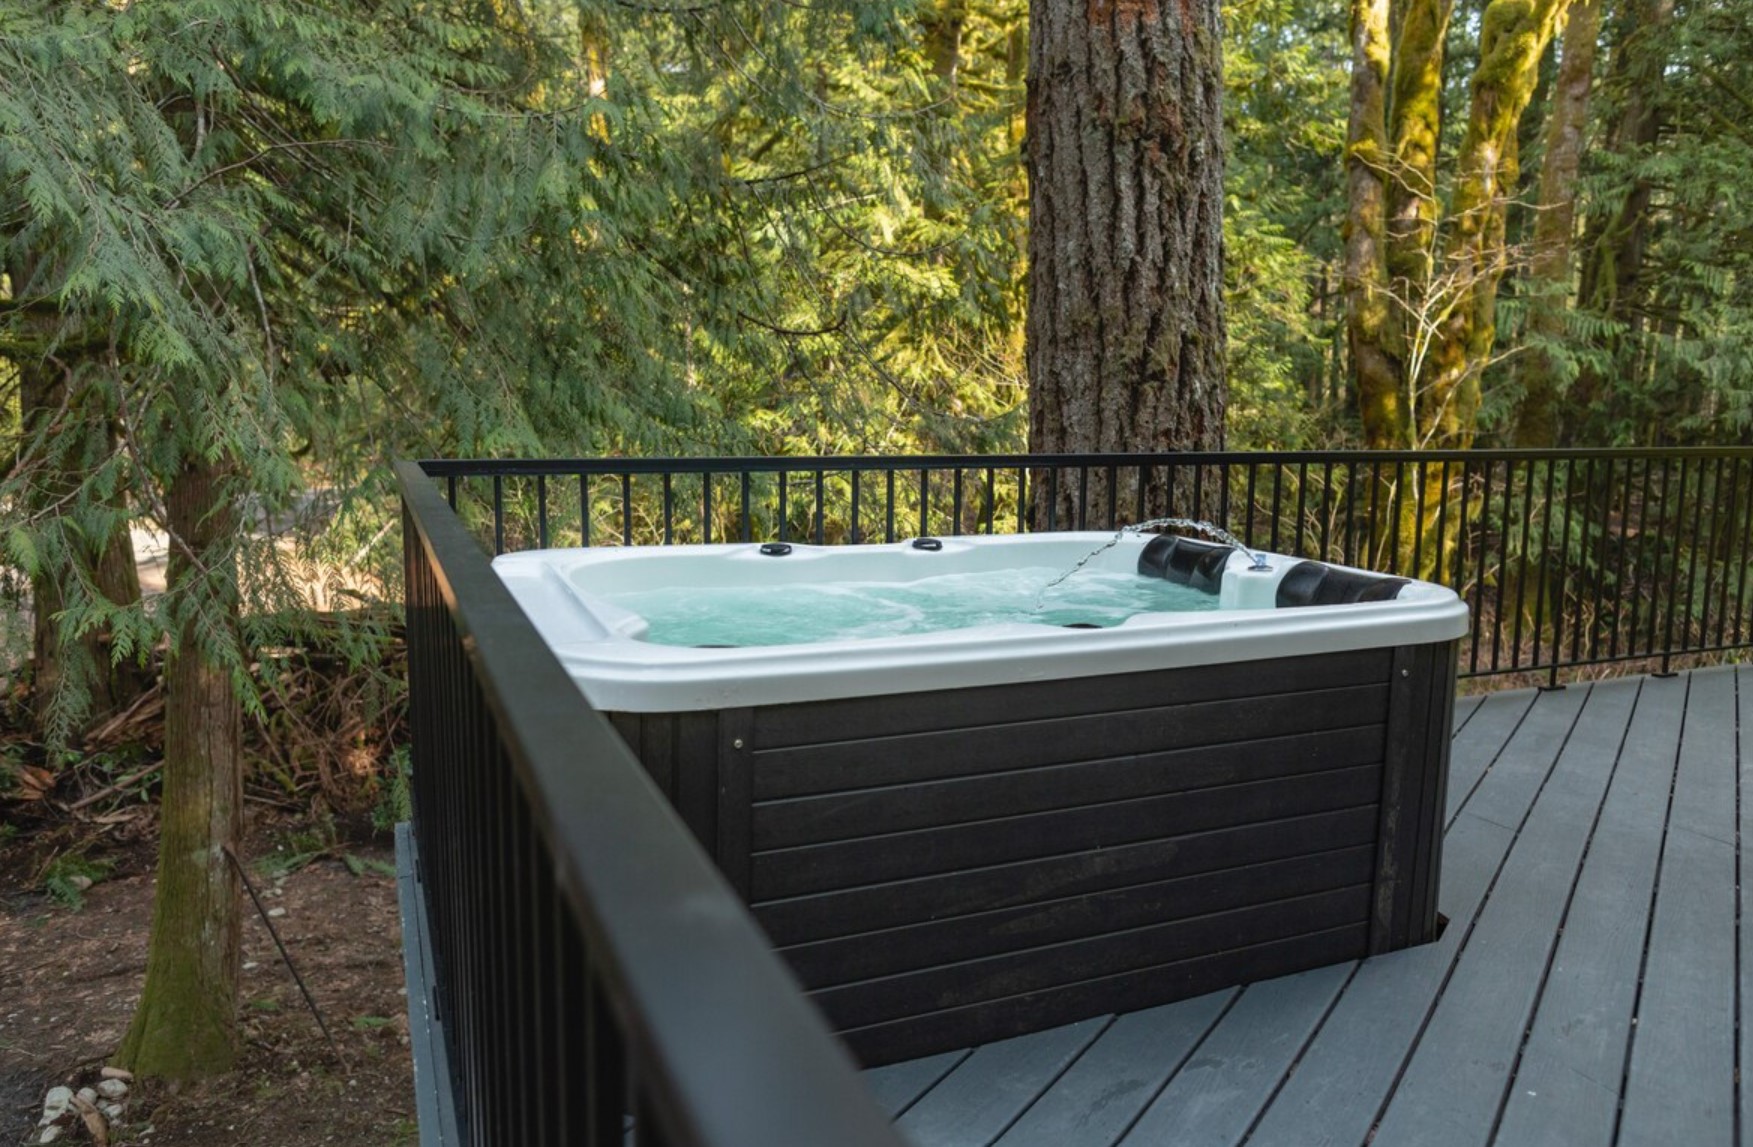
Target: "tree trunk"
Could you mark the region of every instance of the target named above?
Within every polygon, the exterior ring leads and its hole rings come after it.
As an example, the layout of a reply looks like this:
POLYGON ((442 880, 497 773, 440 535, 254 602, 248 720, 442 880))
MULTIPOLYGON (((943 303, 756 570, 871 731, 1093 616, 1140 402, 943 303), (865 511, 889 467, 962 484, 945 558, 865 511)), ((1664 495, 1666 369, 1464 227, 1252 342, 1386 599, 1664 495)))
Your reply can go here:
POLYGON ((1391 72, 1392 96, 1389 110, 1393 157, 1388 187, 1388 274, 1398 288, 1427 281, 1433 264, 1433 245, 1440 209, 1436 184, 1438 154, 1441 134, 1444 50, 1452 5, 1451 0, 1407 0, 1402 4, 1391 72))
POLYGON ((1530 344, 1516 370, 1522 391, 1515 432, 1516 445, 1531 448, 1551 448, 1557 441, 1557 398, 1562 379, 1561 365, 1538 344, 1561 337, 1571 289, 1578 171, 1580 164, 1604 0, 1583 0, 1573 6, 1563 34, 1560 68, 1549 115, 1533 232, 1529 275, 1527 337, 1530 344))
MULTIPOLYGON (((1637 333, 1639 287, 1648 235, 1652 187, 1647 179, 1637 179, 1627 187, 1617 207, 1586 241, 1578 297, 1579 305, 1619 321, 1627 332, 1609 340, 1622 343, 1637 333)), ((1674 0, 1640 0, 1630 6, 1613 53, 1611 90, 1621 92, 1620 114, 1611 131, 1608 146, 1622 155, 1636 154, 1655 145, 1661 125, 1660 90, 1666 59, 1649 45, 1674 12, 1674 0)), ((1584 365, 1573 387, 1563 434, 1567 441, 1589 440, 1601 414, 1600 408, 1610 403, 1612 388, 1598 370, 1584 365)))
POLYGON ((1344 282, 1347 316, 1347 339, 1357 383, 1359 406, 1367 445, 1377 449, 1404 446, 1405 411, 1401 388, 1402 364, 1393 339, 1397 319, 1387 277, 1386 208, 1392 167, 1387 145, 1385 89, 1390 69, 1389 0, 1353 0, 1351 7, 1352 64, 1346 164, 1348 204, 1345 228, 1344 282))
POLYGON ((1426 368, 1415 375, 1420 385, 1415 419, 1418 446, 1466 448, 1472 444, 1479 400, 1479 379, 1494 347, 1496 297, 1505 262, 1504 232, 1506 199, 1518 181, 1517 127, 1538 79, 1538 65, 1569 0, 1491 0, 1482 17, 1480 62, 1473 80, 1469 120, 1457 160, 1458 172, 1442 266, 1444 301, 1433 328, 1426 368))
POLYGON ((114 528, 96 540, 68 528, 81 481, 104 462, 113 444, 107 421, 94 396, 82 387, 70 390, 68 366, 29 357, 18 365, 24 448, 18 465, 31 473, 28 514, 41 517, 38 529, 62 531, 61 544, 39 548, 43 562, 32 574, 32 708, 37 731, 50 741, 62 741, 96 718, 109 715, 131 700, 145 685, 143 672, 131 662, 118 664, 112 659, 109 628, 99 625, 74 638, 59 616, 70 604, 66 585, 90 584, 113 604, 125 606, 139 602, 141 594, 125 513, 117 513, 114 528))
POLYGON ((165 494, 172 544, 168 570, 170 593, 179 599, 182 619, 166 670, 165 762, 159 863, 145 985, 141 1001, 117 1055, 118 1063, 144 1076, 187 1080, 224 1072, 234 1064, 236 1053, 237 976, 241 923, 238 880, 226 851, 236 851, 242 829, 241 708, 226 669, 203 643, 218 633, 235 640, 237 607, 235 569, 227 551, 236 529, 236 515, 224 491, 222 467, 202 460, 187 461, 165 494))
MULTIPOLYGON (((1222 297, 1222 205, 1221 38, 1217 0, 1038 0, 1031 6, 1028 135, 1031 214, 1027 350, 1031 418, 1030 449, 1038 453, 1221 448, 1225 405, 1225 328, 1222 297)), ((1131 513, 1137 487, 1091 490, 1090 521, 1105 521, 1113 507, 1131 513)), ((1146 511, 1165 513, 1165 489, 1146 490, 1146 511)), ((1073 521, 1073 496, 1062 490, 1058 522, 1073 521)))

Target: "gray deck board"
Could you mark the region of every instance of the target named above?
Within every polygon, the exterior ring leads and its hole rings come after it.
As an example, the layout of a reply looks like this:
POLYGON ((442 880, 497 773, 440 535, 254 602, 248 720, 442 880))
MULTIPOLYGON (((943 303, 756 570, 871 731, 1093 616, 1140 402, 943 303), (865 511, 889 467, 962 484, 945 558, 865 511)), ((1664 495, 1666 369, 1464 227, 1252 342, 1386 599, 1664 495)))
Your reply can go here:
POLYGON ((998 1141, 997 1147, 1063 1147, 1067 1144, 1111 1144, 1124 1134, 1235 1001, 1239 989, 1227 990, 1123 1016, 1084 1051, 1072 1068, 998 1141))
POLYGON ((1692 673, 1646 957, 1644 979, 1626 1082, 1619 1143, 1624 1145, 1684 1143, 1697 1147, 1734 1142, 1735 909, 1735 706, 1733 670, 1692 673))
MULTIPOLYGON (((1738 842, 1753 840, 1753 802, 1744 798, 1744 788, 1753 765, 1753 667, 1742 666, 1737 672, 1738 731, 1737 750, 1737 805, 1739 821, 1738 842)), ((1753 1074, 1753 962, 1743 954, 1740 958, 1738 970, 1740 1044, 1736 1063, 1742 1065, 1739 1075, 1739 1124, 1743 1131, 1753 1127, 1753 1081, 1747 1077, 1753 1074)), ((1744 889, 1753 878, 1753 865, 1746 854, 1738 849, 1738 888, 1744 889)), ((1744 923, 1739 947, 1744 953, 1747 943, 1744 923)), ((1743 914, 1738 908, 1737 919, 1743 914)))
POLYGON ((1375 1142, 1382 1145, 1423 1143, 1438 1147, 1481 1147, 1490 1140, 1499 1106, 1536 999, 1578 867, 1605 793, 1636 695, 1635 685, 1591 689, 1574 727, 1522 827, 1473 932, 1381 1122, 1375 1142))
POLYGON ((977 1049, 921 1097, 899 1119, 896 1125, 916 1147, 982 1147, 995 1141, 1113 1020, 1103 1017, 989 1044, 977 1049))
POLYGON ((1434 944, 1169 1005, 870 1073, 874 1089, 920 1147, 1161 1147, 1247 1144, 1251 1147, 1488 1147, 1625 1147, 1732 1144, 1753 1119, 1753 1092, 1739 1064, 1753 1052, 1753 978, 1740 956, 1738 878, 1753 879, 1738 844, 1753 828, 1740 797, 1739 727, 1753 727, 1753 670, 1731 668, 1458 700, 1439 905, 1450 924, 1434 944))
POLYGON ((1459 734, 1483 702, 1485 695, 1479 694, 1456 698, 1453 719, 1453 733, 1459 734))
POLYGON ((871 1069, 864 1073, 864 1079, 882 1109, 893 1119, 902 1114, 972 1053, 967 1050, 960 1050, 871 1069))
POLYGON ((1343 964, 1251 985, 1120 1142, 1125 1147, 1226 1147, 1241 1142, 1270 1095, 1270 1089, 1282 1077, 1349 977, 1353 965, 1343 964))
POLYGON ((1361 1143, 1376 1119, 1446 977, 1469 923, 1513 838, 1511 831, 1474 818, 1462 818, 1448 834, 1442 885, 1442 908, 1451 918, 1447 929, 1437 942, 1365 961, 1248 1142, 1265 1147, 1328 1147, 1361 1143))
MULTIPOLYGON (((1452 745, 1445 823, 1451 823, 1532 708, 1536 695, 1531 690, 1488 695, 1468 722, 1466 735, 1455 739, 1452 745)), ((1564 697, 1564 692, 1547 696, 1564 697)))
POLYGON ((1564 930, 1523 1052, 1515 1086, 1509 1090, 1497 1139, 1502 1143, 1575 1147, 1612 1142, 1648 918, 1646 911, 1627 911, 1627 905, 1647 906, 1653 888, 1682 711, 1666 694, 1668 682, 1653 682, 1640 695, 1620 753, 1621 766, 1613 778, 1565 921, 1564 930))
MULTIPOLYGON (((1447 831, 1439 906, 1450 922, 1438 942, 1366 961, 1249 1142, 1282 1147, 1313 1147, 1362 1142, 1385 1104, 1454 965, 1456 957, 1515 837, 1516 827, 1465 813, 1447 831)), ((1527 807, 1576 719, 1588 691, 1575 688, 1547 696, 1559 702, 1530 715, 1526 696, 1511 698, 1512 704, 1497 706, 1501 718, 1482 731, 1489 747, 1474 747, 1473 757, 1481 762, 1479 791, 1488 804, 1527 807), (1502 763, 1485 776, 1483 767, 1493 759, 1502 763)))

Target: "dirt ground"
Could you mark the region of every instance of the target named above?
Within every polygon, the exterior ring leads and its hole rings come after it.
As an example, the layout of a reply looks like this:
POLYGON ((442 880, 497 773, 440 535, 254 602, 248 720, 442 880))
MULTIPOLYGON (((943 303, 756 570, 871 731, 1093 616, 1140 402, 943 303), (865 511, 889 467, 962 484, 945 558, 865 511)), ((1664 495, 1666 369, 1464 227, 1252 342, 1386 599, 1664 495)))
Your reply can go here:
MULTIPOLYGON (((280 934, 335 1039, 331 1050, 273 945, 266 926, 247 900, 241 987, 243 1044, 240 1066, 227 1077, 174 1090, 148 1083, 136 1086, 109 1137, 111 1147, 230 1147, 234 1145, 389 1147, 417 1142, 396 898, 392 849, 383 840, 346 844, 279 879, 253 874, 280 934)), ((103 854, 116 870, 86 893, 84 906, 75 911, 29 885, 38 863, 27 836, 0 850, 0 1147, 37 1141, 35 1127, 48 1087, 92 1085, 125 1030, 141 989, 150 921, 154 860, 152 844, 143 840, 103 854)), ((256 831, 246 846, 246 858, 275 849, 272 833, 256 831)), ((59 1140, 69 1145, 95 1141, 81 1128, 59 1140)))

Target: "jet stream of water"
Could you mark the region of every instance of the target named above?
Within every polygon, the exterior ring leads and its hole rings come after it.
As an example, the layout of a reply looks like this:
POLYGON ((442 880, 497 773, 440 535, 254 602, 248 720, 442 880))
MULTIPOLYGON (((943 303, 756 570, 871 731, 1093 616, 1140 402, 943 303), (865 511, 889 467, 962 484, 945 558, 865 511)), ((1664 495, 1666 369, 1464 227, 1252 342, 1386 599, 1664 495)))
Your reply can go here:
POLYGON ((1255 569, 1267 568, 1264 554, 1252 550, 1232 534, 1210 521, 1170 517, 1154 519, 1121 527, 1110 540, 1092 550, 1064 572, 1041 588, 1037 596, 1034 608, 1037 612, 1044 607, 1045 594, 1074 575, 1099 555, 1118 545, 1125 536, 1148 530, 1170 528, 1197 530, 1224 543, 1235 547, 1250 558, 1255 569))

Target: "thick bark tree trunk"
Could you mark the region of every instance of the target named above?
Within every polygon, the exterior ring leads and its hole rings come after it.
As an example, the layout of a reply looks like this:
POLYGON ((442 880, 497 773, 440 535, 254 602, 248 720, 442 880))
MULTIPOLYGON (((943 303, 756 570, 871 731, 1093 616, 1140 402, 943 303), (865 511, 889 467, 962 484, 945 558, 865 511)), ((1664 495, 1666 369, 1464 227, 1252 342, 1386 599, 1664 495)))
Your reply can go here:
MULTIPOLYGON (((1207 449, 1222 447, 1225 403, 1225 330, 1222 291, 1222 205, 1221 38, 1217 0, 1039 0, 1031 6, 1028 133, 1031 215, 1027 362, 1030 386, 1031 450, 1038 453, 1207 449)), ((1091 490, 1089 521, 1106 521, 1111 504, 1130 517, 1136 491, 1124 476, 1119 490, 1091 490)), ((1164 513, 1165 490, 1146 490, 1146 512, 1164 513)), ((1057 521, 1069 525, 1074 516, 1072 496, 1063 490, 1057 521)))
POLYGON ((116 1059, 139 1074, 170 1079, 198 1078, 229 1070, 236 1058, 237 975, 241 924, 238 881, 227 851, 236 851, 242 829, 241 706, 225 669, 203 647, 203 636, 235 632, 237 603, 234 567, 227 553, 237 520, 224 490, 222 467, 202 460, 187 462, 166 493, 167 525, 173 536, 168 572, 171 593, 183 596, 185 613, 166 671, 166 739, 159 864, 145 988, 116 1059))
MULTIPOLYGON (((1541 171, 1528 280, 1528 335, 1531 342, 1562 336, 1572 282, 1577 176, 1579 171, 1604 0, 1583 0, 1573 6, 1563 34, 1561 61, 1547 126, 1545 155, 1541 171)), ((1556 446, 1558 421, 1556 403, 1561 380, 1559 364, 1536 344, 1527 349, 1517 369, 1522 391, 1515 432, 1516 444, 1530 449, 1556 446)))

